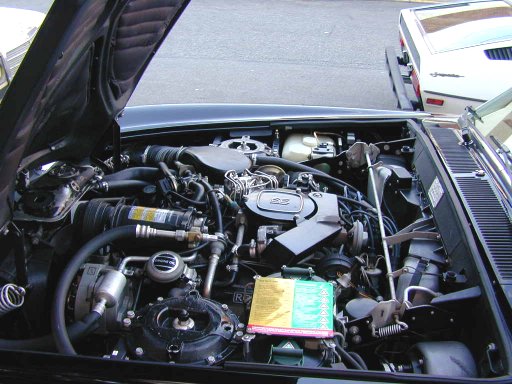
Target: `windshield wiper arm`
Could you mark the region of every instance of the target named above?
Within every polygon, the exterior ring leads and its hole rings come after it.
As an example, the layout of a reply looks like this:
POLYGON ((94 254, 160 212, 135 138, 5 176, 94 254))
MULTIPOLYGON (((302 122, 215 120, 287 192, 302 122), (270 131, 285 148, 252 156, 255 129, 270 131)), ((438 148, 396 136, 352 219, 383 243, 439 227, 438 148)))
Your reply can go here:
POLYGON ((482 119, 473 107, 469 106, 467 106, 466 109, 467 111, 473 118, 478 120, 483 123, 483 121, 482 119))

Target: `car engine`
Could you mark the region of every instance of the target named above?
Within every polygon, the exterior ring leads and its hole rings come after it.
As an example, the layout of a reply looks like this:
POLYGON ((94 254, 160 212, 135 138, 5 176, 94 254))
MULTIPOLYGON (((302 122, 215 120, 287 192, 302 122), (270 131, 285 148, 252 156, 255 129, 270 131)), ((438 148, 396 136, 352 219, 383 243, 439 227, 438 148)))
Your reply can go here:
POLYGON ((171 136, 170 144, 152 139, 124 141, 117 157, 107 148, 80 164, 59 161, 19 173, 13 205, 13 224, 1 242, 8 251, 1 263, 0 319, 5 340, 27 340, 22 349, 43 349, 115 359, 213 366, 242 362, 340 370, 351 369, 472 377, 487 375, 477 361, 469 332, 467 304, 481 295, 471 275, 471 267, 453 259, 444 246, 445 233, 439 233, 431 207, 444 196, 441 186, 424 186, 418 173, 414 132, 401 127, 377 136, 369 130, 309 129, 277 130, 269 135, 214 133, 191 139, 182 134, 171 136))

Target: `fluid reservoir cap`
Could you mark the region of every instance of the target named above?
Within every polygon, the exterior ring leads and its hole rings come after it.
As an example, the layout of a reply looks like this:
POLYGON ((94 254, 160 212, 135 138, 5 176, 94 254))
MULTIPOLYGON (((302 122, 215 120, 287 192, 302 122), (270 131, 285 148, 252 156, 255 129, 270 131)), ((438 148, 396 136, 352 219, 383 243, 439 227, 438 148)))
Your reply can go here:
POLYGON ((154 281, 160 283, 169 283, 175 281, 180 278, 183 273, 185 266, 185 264, 179 255, 171 251, 162 251, 153 255, 147 263, 146 266, 146 272, 149 278, 154 281))
POLYGON ((306 195, 288 190, 278 190, 267 190, 257 191, 249 194, 245 203, 247 207, 254 213, 262 217, 272 221, 294 221, 297 214, 300 218, 308 218, 314 213, 316 206, 314 202, 306 195))

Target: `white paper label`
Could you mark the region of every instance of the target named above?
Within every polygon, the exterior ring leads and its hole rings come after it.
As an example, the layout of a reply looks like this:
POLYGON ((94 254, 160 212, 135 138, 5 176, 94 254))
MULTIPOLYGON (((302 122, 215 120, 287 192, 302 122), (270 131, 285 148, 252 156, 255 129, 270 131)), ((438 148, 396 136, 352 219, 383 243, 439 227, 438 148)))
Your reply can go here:
POLYGON ((428 194, 433 208, 436 208, 438 204, 444 193, 444 191, 437 177, 436 177, 433 182, 428 191, 428 194))

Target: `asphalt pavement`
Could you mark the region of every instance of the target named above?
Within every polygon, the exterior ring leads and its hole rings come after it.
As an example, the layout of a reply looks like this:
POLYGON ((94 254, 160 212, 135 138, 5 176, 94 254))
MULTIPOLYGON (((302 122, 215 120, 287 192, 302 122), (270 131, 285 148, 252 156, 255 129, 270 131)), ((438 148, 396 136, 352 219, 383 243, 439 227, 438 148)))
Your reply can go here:
MULTIPOLYGON (((398 17, 400 9, 421 5, 430 1, 359 0, 192 0, 190 4, 152 61, 130 101, 129 105, 174 103, 197 103, 208 102, 231 103, 270 103, 337 106, 366 108, 395 109, 396 105, 385 67, 384 49, 387 44, 398 48, 398 17)), ((47 11, 50 0, 0 0, 0 5, 47 11)))

